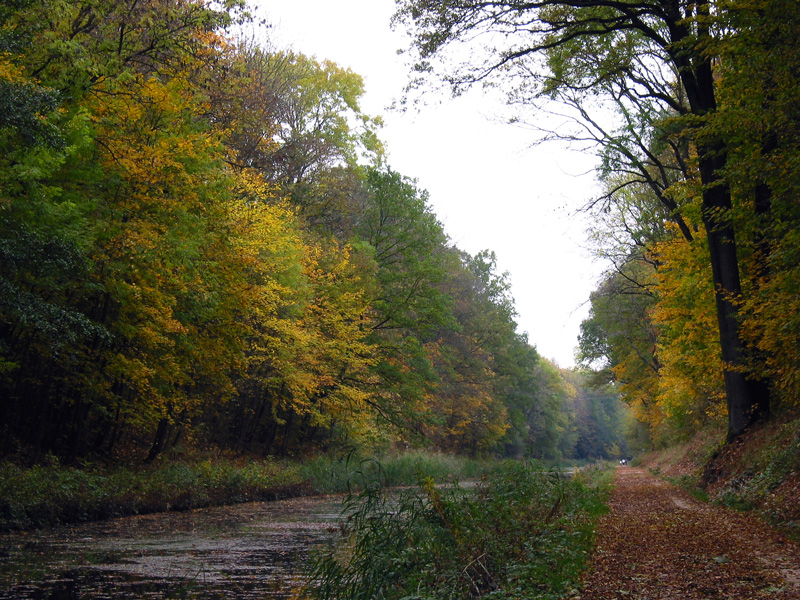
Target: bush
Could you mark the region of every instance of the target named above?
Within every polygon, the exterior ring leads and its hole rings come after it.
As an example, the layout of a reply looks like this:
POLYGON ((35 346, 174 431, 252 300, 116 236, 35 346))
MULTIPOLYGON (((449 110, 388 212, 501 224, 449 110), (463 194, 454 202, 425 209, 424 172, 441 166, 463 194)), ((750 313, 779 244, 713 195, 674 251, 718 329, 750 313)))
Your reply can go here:
POLYGON ((567 478, 557 471, 544 472, 537 463, 506 463, 472 491, 457 485, 438 487, 431 478, 424 479, 419 487, 389 493, 376 480, 368 484, 360 494, 347 496, 343 513, 350 532, 348 541, 332 553, 320 554, 314 560, 308 594, 317 599, 394 599, 399 600, 453 598, 539 599, 560 598, 574 586, 590 549, 594 519, 602 513, 608 484, 596 485, 602 476, 567 478))

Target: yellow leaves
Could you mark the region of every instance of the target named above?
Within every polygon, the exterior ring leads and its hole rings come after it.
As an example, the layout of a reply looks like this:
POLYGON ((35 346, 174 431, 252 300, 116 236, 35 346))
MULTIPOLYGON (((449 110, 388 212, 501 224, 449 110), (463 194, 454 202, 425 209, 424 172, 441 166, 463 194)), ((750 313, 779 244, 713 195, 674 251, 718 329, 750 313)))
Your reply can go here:
POLYGON ((709 422, 715 422, 725 417, 725 402, 723 372, 718 333, 715 296, 709 258, 704 236, 698 235, 690 245, 676 236, 656 246, 656 252, 662 264, 658 272, 658 301, 651 317, 659 329, 658 356, 661 366, 655 399, 668 427, 692 431, 709 422))
MULTIPOLYGON (((362 317, 368 306, 348 249, 334 244, 311 243, 301 231, 295 212, 286 203, 244 202, 238 199, 229 203, 228 212, 232 229, 235 233, 234 245, 242 279, 242 306, 246 311, 250 333, 248 351, 248 369, 251 377, 256 378, 275 393, 275 402, 281 408, 309 418, 314 425, 327 425, 334 421, 346 427, 353 426, 363 433, 372 411, 367 409, 370 392, 364 390, 371 380, 369 368, 375 362, 373 349, 367 342, 362 317)), ((245 171, 237 174, 237 192, 253 198, 272 193, 272 189, 256 176, 245 171)))
POLYGON ((4 52, 0 52, 0 79, 4 80, 10 83, 20 83, 27 80, 23 73, 23 69, 14 63, 11 59, 11 55, 4 52))
POLYGON ((185 208, 201 204, 202 197, 199 191, 208 186, 208 173, 205 169, 211 161, 221 161, 222 153, 218 137, 213 132, 201 129, 197 124, 200 108, 184 79, 176 78, 163 82, 157 78, 136 74, 125 84, 117 82, 97 86, 88 102, 102 155, 101 160, 106 168, 118 171, 125 182, 127 206, 130 210, 151 209, 163 202, 180 202, 185 208))
MULTIPOLYGON (((251 206, 255 203, 264 203, 276 200, 279 195, 279 187, 274 183, 267 181, 262 173, 254 169, 242 169, 238 171, 232 185, 233 192, 241 199, 240 205, 251 206)), ((284 210, 288 210, 288 204, 283 203, 284 210)))
POLYGON ((304 328, 303 345, 295 363, 313 376, 306 380, 306 393, 316 398, 321 409, 317 418, 363 412, 366 406, 367 395, 357 386, 352 385, 352 381, 367 382, 370 378, 369 367, 375 364, 375 350, 366 342, 367 330, 363 326, 363 316, 369 305, 357 284, 358 278, 349 259, 349 250, 331 244, 324 246, 306 245, 304 257, 304 272, 312 292, 297 322, 304 328))
POLYGON ((302 267, 301 260, 304 250, 300 233, 294 212, 285 203, 269 204, 257 201, 244 202, 239 199, 232 199, 225 205, 231 229, 234 234, 233 243, 242 268, 246 269, 249 283, 261 286, 260 290, 253 290, 265 301, 275 293, 281 293, 282 286, 295 282, 300 283, 302 267))

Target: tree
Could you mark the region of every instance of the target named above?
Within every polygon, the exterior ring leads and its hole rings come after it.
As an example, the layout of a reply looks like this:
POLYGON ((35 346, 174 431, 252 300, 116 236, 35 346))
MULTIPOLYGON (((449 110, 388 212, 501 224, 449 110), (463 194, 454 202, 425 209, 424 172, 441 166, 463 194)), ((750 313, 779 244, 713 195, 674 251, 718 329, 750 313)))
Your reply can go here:
POLYGON ((713 133, 726 140, 730 158, 726 171, 738 209, 731 219, 741 235, 740 253, 744 267, 746 292, 741 299, 740 313, 744 337, 755 351, 748 366, 749 372, 773 384, 776 399, 788 406, 796 405, 798 396, 797 361, 800 338, 797 320, 797 260, 799 244, 796 235, 799 215, 797 200, 800 184, 796 166, 800 150, 800 114, 796 103, 800 57, 795 41, 800 33, 800 20, 795 2, 781 0, 740 0, 726 3, 719 15, 720 33, 709 52, 718 57, 717 75, 719 107, 708 127, 713 133))
POLYGON ((232 325, 228 295, 214 284, 225 281, 230 254, 225 254, 223 210, 230 180, 223 164, 218 137, 201 117, 203 90, 196 76, 217 53, 217 28, 232 21, 227 9, 213 10, 201 2, 17 2, 3 7, 1 43, 15 52, 10 61, 4 52, 0 71, 10 108, 3 122, 3 140, 18 146, 0 160, 0 180, 3 184, 3 272, 9 274, 2 301, 0 333, 9 375, 1 381, 13 432, 35 449, 71 455, 111 449, 126 428, 151 439, 151 458, 163 448, 166 438, 176 439, 202 401, 231 395, 231 372, 236 367, 239 329, 232 325))
POLYGON ((575 445, 571 455, 575 458, 584 459, 612 459, 627 456, 628 452, 624 431, 626 406, 620 401, 619 396, 613 386, 608 385, 600 387, 590 384, 589 377, 581 371, 568 371, 563 374, 575 392, 569 402, 575 431, 575 445))
POLYGON ((504 435, 508 427, 505 383, 498 361, 516 340, 513 300, 510 295, 506 274, 496 274, 496 258, 492 252, 484 251, 473 257, 466 253, 453 250, 450 254, 458 257, 458 262, 452 263, 447 279, 440 286, 453 301, 452 312, 456 323, 441 323, 426 345, 436 376, 436 384, 427 402, 431 412, 438 421, 435 434, 441 448, 474 454, 492 449, 504 435))
POLYGON ((628 177, 616 175, 607 179, 606 184, 615 188, 615 201, 599 210, 594 209, 594 222, 590 233, 594 254, 610 266, 596 289, 590 294, 590 316, 581 323, 578 360, 583 367, 595 370, 594 382, 601 387, 616 381, 620 394, 641 421, 654 429, 661 422, 663 413, 657 401, 663 363, 658 351, 659 331, 652 319, 652 312, 659 296, 657 275, 661 260, 655 252, 655 244, 668 237, 665 208, 648 186, 641 183, 623 184, 628 177))
POLYGON ((361 76, 330 61, 318 61, 300 53, 271 51, 249 43, 241 43, 232 54, 230 72, 219 78, 212 94, 211 117, 228 131, 226 143, 231 152, 230 164, 238 169, 255 169, 290 196, 312 226, 322 226, 335 212, 327 207, 335 193, 329 193, 330 178, 341 173, 344 167, 354 168, 360 159, 366 158, 373 165, 382 160, 383 150, 376 133, 381 125, 380 119, 368 116, 361 110, 360 101, 364 88, 361 76))
POLYGON ((359 214, 354 217, 353 245, 360 248, 366 268, 370 263, 374 271, 374 285, 369 289, 371 310, 365 324, 370 330, 370 341, 376 346, 378 361, 373 370, 381 383, 377 394, 383 415, 396 424, 414 427, 425 421, 429 415, 425 408, 425 399, 431 390, 436 375, 425 345, 435 339, 436 332, 457 326, 452 313, 453 298, 443 286, 455 257, 447 248, 447 236, 429 205, 427 193, 416 186, 415 182, 390 169, 367 168, 365 172, 363 196, 359 214))
POLYGON ((709 424, 722 425, 725 419, 725 402, 721 358, 717 331, 714 327, 715 315, 707 247, 702 239, 688 246, 675 236, 654 245, 653 252, 659 259, 657 300, 651 311, 651 320, 658 333, 657 353, 661 365, 657 392, 654 397, 664 421, 661 431, 654 427, 652 434, 654 441, 667 440, 667 435, 679 439, 685 439, 709 424))
MULTIPOLYGON (((486 54, 481 60, 454 66, 444 78, 456 91, 499 75, 516 84, 512 93, 525 98, 570 98, 577 94, 590 94, 597 84, 620 97, 645 101, 661 107, 655 114, 680 116, 681 128, 693 144, 699 180, 702 218, 708 239, 727 398, 729 438, 741 434, 750 424, 770 410, 766 387, 745 372, 746 350, 737 313, 742 291, 735 230, 730 218, 733 206, 729 184, 723 176, 728 163, 728 149, 725 139, 701 127, 717 111, 718 99, 714 81, 713 58, 706 50, 715 40, 711 7, 681 0, 638 0, 630 3, 613 0, 587 0, 583 1, 545 0, 537 2, 514 0, 488 3, 454 0, 432 3, 421 0, 403 0, 396 17, 416 28, 412 31, 418 71, 431 72, 435 68, 430 60, 443 54, 444 49, 472 39, 486 39, 486 54), (679 88, 666 94, 664 73, 673 73, 679 88)), ((587 123, 597 122, 586 112, 581 115, 587 123)))
POLYGON ((501 442, 506 456, 553 459, 571 454, 575 441, 571 439, 569 405, 573 389, 565 380, 558 366, 539 355, 523 336, 496 359, 497 369, 502 385, 503 398, 508 412, 509 428, 501 442))

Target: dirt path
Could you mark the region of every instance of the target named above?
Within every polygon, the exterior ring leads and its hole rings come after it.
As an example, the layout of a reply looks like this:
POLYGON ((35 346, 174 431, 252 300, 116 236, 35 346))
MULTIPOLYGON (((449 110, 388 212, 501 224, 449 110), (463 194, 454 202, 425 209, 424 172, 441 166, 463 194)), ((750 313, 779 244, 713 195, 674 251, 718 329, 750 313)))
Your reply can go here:
POLYGON ((657 479, 640 469, 622 467, 617 471, 616 488, 610 500, 610 514, 603 518, 598 529, 597 550, 582 593, 575 598, 586 600, 800 600, 800 547, 786 540, 751 516, 699 502, 678 488, 657 479))

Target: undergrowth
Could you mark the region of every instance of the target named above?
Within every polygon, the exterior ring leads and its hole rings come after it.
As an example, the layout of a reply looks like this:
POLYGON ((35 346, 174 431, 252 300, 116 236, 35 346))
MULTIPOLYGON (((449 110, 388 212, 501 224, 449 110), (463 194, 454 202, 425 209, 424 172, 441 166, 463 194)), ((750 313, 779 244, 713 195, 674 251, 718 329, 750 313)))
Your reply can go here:
POLYGON ((487 470, 492 463, 435 453, 407 452, 376 460, 349 455, 341 457, 324 456, 301 461, 206 456, 196 453, 173 456, 166 455, 153 465, 98 465, 66 466, 53 457, 33 466, 21 466, 11 462, 0 463, 0 531, 22 530, 122 516, 174 510, 185 510, 208 506, 309 494, 336 493, 356 489, 379 476, 387 486, 414 485, 420 473, 439 479, 450 477, 463 479, 476 477, 487 470))
POLYGON ((303 484, 298 467, 270 460, 248 461, 225 459, 206 459, 198 461, 166 461, 156 465, 103 467, 94 465, 67 467, 52 458, 47 464, 23 467, 8 462, 0 464, 0 530, 21 530, 128 515, 173 510, 184 510, 212 505, 273 498, 300 493, 303 484))
POLYGON ((545 471, 536 463, 508 462, 473 489, 453 484, 438 487, 432 478, 424 478, 419 486, 390 493, 379 481, 370 482, 361 493, 347 496, 343 513, 349 534, 344 544, 314 558, 308 595, 319 600, 349 599, 423 600, 485 598, 501 600, 554 600, 574 590, 589 553, 596 518, 603 513, 611 478, 607 471, 587 471, 570 478, 556 471, 545 471))

